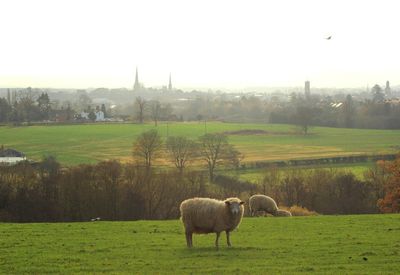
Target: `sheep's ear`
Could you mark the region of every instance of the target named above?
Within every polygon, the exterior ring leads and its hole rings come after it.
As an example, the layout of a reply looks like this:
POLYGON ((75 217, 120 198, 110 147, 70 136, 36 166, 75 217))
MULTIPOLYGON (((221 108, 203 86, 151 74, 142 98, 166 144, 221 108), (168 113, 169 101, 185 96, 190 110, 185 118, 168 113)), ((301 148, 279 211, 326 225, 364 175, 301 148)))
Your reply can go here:
POLYGON ((227 205, 230 205, 230 201, 225 201, 226 206, 227 205))
POLYGON ((241 201, 240 204, 241 205, 245 204, 245 202, 243 201, 241 201))

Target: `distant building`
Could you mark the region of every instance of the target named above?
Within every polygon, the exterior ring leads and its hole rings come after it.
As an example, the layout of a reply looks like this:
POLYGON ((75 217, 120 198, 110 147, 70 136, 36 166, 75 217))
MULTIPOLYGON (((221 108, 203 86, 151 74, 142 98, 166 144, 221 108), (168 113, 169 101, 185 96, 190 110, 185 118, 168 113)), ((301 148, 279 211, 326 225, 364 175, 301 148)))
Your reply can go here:
MULTIPOLYGON (((96 117, 95 120, 97 122, 101 121, 105 121, 105 117, 104 112, 100 110, 96 110, 94 113, 96 117)), ((77 120, 90 120, 89 116, 89 112, 82 111, 79 115, 78 114, 77 120)))
POLYGON ((105 119, 104 112, 102 111, 97 111, 95 112, 96 118, 95 122, 96 121, 105 121, 105 119))
POLYGON ((391 96, 391 90, 389 81, 386 81, 385 94, 387 97, 390 96, 391 96))
POLYGON ((171 76, 171 72, 169 76, 169 81, 168 90, 172 91, 170 90, 172 90, 172 85, 171 76))
POLYGON ((12 165, 18 163, 18 162, 26 160, 26 156, 24 154, 13 149, 4 149, 2 146, 0 149, 0 165, 12 165))
POLYGON ((85 120, 89 120, 89 113, 84 111, 83 110, 80 114, 80 118, 85 120))
POLYGON ((133 89, 133 91, 137 92, 141 90, 143 87, 144 86, 140 84, 138 74, 138 68, 136 67, 135 81, 133 89))
POLYGON ((310 97, 310 81, 305 81, 305 97, 308 98, 310 97))
POLYGON ((396 106, 400 106, 400 99, 396 98, 391 98, 393 99, 386 99, 385 98, 384 103, 396 106))

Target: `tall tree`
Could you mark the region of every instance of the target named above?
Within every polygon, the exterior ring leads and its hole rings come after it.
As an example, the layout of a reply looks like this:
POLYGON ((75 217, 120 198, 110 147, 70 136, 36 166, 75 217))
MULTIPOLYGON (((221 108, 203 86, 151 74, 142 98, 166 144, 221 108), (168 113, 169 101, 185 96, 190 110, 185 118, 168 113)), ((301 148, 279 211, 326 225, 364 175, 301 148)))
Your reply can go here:
POLYGON ((142 133, 135 141, 133 147, 133 155, 137 160, 142 161, 145 167, 150 168, 154 159, 158 157, 162 151, 163 147, 163 143, 162 139, 157 130, 153 129, 142 133))
POLYGON ((214 133, 210 134, 205 134, 199 138, 200 144, 200 154, 203 159, 206 163, 208 168, 210 181, 213 181, 215 169, 217 165, 224 162, 237 163, 239 162, 239 157, 240 153, 230 144, 228 143, 228 139, 226 135, 218 133, 214 133))
POLYGON ((161 105, 159 101, 155 100, 150 103, 150 105, 151 117, 154 122, 155 126, 159 125, 158 124, 158 120, 160 119, 161 111, 161 105))
POLYGON ((386 161, 381 164, 385 171, 389 174, 384 184, 384 189, 385 193, 384 198, 378 200, 378 205, 381 211, 385 213, 400 213, 400 155, 393 161, 386 161))
POLYGON ((194 141, 182 136, 176 137, 172 136, 167 138, 166 142, 166 146, 168 154, 169 154, 170 158, 176 167, 182 172, 185 167, 187 163, 195 158, 197 149, 197 145, 194 141))
POLYGON ((298 106, 296 112, 296 116, 295 120, 297 125, 301 128, 303 134, 306 135, 307 135, 308 131, 312 121, 314 115, 314 111, 312 108, 305 106, 298 106))
POLYGON ((29 123, 32 121, 39 120, 40 116, 40 112, 39 108, 35 103, 34 96, 29 87, 28 90, 25 92, 20 93, 20 97, 17 106, 18 111, 21 115, 24 121, 28 122, 29 123))
POLYGON ((353 127, 354 121, 355 108, 354 105, 352 98, 352 97, 350 94, 346 96, 346 101, 344 102, 343 109, 344 123, 346 128, 350 128, 353 127))
POLYGON ((11 106, 6 99, 2 98, 0 98, 0 122, 7 122, 10 116, 11 116, 12 108, 11 106))
POLYGON ((144 120, 145 112, 146 103, 147 103, 145 99, 144 99, 139 96, 139 97, 136 98, 135 102, 135 106, 137 110, 137 118, 140 124, 143 124, 144 120))
POLYGON ((105 119, 107 116, 105 104, 102 104, 101 107, 101 111, 103 112, 104 116, 105 119))
POLYGON ((37 100, 41 118, 46 120, 49 119, 49 114, 51 110, 51 106, 50 99, 47 93, 41 93, 37 100))

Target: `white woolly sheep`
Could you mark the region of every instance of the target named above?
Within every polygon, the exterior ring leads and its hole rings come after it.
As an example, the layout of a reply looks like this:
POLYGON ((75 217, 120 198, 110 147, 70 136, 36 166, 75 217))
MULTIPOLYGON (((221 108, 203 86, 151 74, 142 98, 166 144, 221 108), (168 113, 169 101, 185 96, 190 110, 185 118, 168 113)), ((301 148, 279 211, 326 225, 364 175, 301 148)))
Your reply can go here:
POLYGON ((278 209, 275 214, 275 216, 280 217, 290 217, 292 216, 291 212, 287 211, 288 210, 278 209))
POLYGON ((223 201, 209 198, 191 198, 193 199, 188 199, 182 202, 180 206, 181 218, 184 225, 187 244, 188 248, 193 246, 192 237, 192 233, 201 234, 216 233, 215 245, 218 249, 218 240, 222 231, 226 231, 227 245, 231 246, 229 235, 230 231, 234 230, 240 223, 244 212, 244 208, 243 206, 244 202, 237 198, 229 198, 223 201))
POLYGON ((255 215, 257 211, 265 211, 265 212, 273 215, 277 212, 278 208, 276 203, 271 197, 263 195, 254 195, 249 198, 249 203, 250 215, 253 216, 255 215))

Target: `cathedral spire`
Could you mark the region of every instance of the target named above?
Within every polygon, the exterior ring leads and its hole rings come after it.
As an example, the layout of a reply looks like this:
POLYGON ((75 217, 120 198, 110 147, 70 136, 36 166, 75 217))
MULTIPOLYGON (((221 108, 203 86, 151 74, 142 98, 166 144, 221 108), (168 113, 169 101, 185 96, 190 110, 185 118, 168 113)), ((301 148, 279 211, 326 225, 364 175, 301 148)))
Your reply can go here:
POLYGON ((171 76, 171 72, 169 75, 169 81, 168 90, 172 90, 172 85, 171 76))
POLYGON ((139 91, 140 87, 140 85, 138 77, 138 68, 136 67, 135 81, 133 89, 135 91, 139 91))

